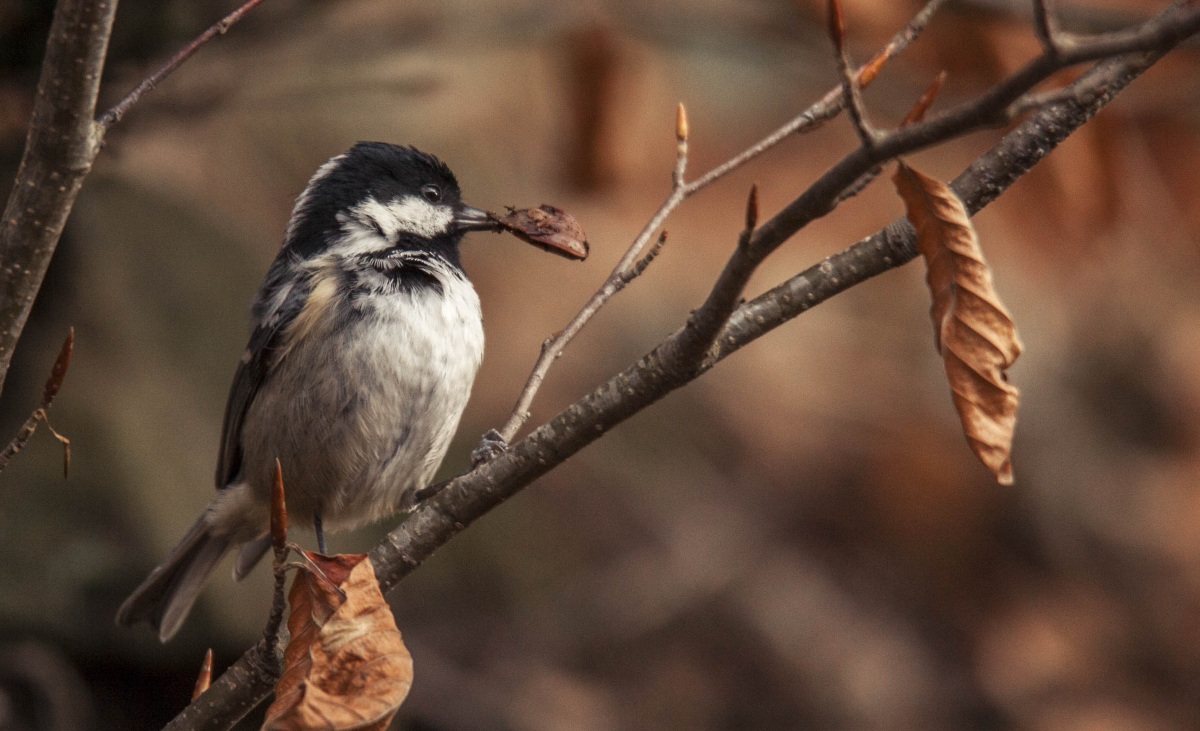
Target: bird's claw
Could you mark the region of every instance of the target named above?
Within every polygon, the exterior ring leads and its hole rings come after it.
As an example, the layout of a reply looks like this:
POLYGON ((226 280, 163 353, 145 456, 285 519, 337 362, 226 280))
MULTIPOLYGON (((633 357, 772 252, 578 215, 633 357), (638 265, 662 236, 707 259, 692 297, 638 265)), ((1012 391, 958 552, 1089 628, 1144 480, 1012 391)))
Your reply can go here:
POLYGON ((471 454, 471 461, 473 466, 477 466, 491 460, 507 451, 508 444, 496 429, 489 429, 482 437, 479 445, 471 454))

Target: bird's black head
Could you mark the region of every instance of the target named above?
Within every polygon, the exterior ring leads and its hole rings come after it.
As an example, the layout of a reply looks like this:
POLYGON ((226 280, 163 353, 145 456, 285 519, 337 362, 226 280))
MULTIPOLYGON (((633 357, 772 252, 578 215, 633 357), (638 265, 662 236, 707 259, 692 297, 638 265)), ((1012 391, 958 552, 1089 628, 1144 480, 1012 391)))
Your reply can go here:
POLYGON ((314 175, 296 203, 283 245, 295 256, 305 259, 341 248, 346 255, 377 255, 396 250, 415 249, 443 250, 457 260, 455 249, 465 231, 495 229, 495 223, 482 211, 463 204, 458 183, 451 170, 434 156, 409 147, 379 142, 360 142, 344 153, 328 161, 314 175))

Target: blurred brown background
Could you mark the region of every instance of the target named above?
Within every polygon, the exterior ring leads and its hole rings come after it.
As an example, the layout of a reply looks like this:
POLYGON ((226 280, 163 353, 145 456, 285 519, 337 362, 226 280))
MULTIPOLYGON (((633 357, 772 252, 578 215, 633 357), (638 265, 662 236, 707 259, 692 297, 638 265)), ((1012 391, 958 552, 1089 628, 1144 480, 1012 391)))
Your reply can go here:
MULTIPOLYGON (((802 316, 610 434, 453 541, 391 597, 416 662, 416 682, 397 729, 1184 729, 1200 727, 1200 298, 1197 54, 1186 49, 1161 64, 976 220, 1001 293, 1015 316, 1027 350, 1010 375, 1024 393, 1015 454, 1017 486, 999 489, 972 457, 960 433, 935 352, 919 264, 882 276, 802 316)), ((221 668, 259 636, 270 597, 263 570, 240 586, 219 572, 181 636, 169 646, 111 623, 116 605, 207 505, 226 388, 245 338, 247 306, 277 246, 294 198, 318 164, 362 138, 409 143, 438 154, 456 170, 470 203, 489 208, 550 202, 574 212, 591 236, 593 258, 574 265, 507 238, 477 235, 466 244, 466 265, 483 299, 489 343, 486 360, 445 473, 463 470, 480 433, 504 420, 544 337, 563 325, 600 281, 668 191, 675 102, 684 100, 692 116, 692 175, 700 174, 781 124, 836 82, 818 0, 347 1, 271 0, 187 65, 116 127, 76 207, 4 393, 3 435, 27 416, 68 324, 77 328, 76 361, 53 411, 54 426, 74 440, 72 477, 62 482, 59 445, 41 433, 0 481, 0 729, 156 728, 186 703, 204 647, 214 646, 221 668)), ((597 318, 557 365, 533 409, 537 424, 652 347, 698 304, 737 236, 746 188, 757 181, 765 215, 775 212, 856 142, 844 119, 789 142, 690 202, 668 223, 672 239, 656 264, 597 318)), ((968 98, 1037 51, 1022 1, 955 2, 866 95, 876 121, 895 123, 939 68, 951 71, 941 105, 968 98)), ((232 3, 123 0, 105 90, 109 104, 232 3)), ((41 0, 0 0, 0 181, 12 180, 50 10, 41 0)), ((756 278, 752 295, 888 223, 903 211, 885 179, 783 248, 756 278)), ((908 19, 918 3, 845 0, 853 52, 861 61, 908 19)), ((1068 29, 1103 29, 1157 11, 1162 1, 1062 3, 1068 29)), ((983 133, 912 158, 927 173, 950 178, 998 137, 983 133)), ((365 550, 388 526, 332 540, 335 550, 365 550)))

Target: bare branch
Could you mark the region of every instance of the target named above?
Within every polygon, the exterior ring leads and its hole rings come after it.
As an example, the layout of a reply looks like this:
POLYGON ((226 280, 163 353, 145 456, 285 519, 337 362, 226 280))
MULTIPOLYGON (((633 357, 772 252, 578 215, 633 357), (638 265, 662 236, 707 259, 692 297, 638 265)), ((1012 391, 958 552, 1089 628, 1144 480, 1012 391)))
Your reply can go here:
POLYGON ((668 239, 668 232, 664 229, 656 241, 639 261, 631 268, 622 274, 621 278, 622 286, 626 285, 631 281, 642 274, 658 255, 668 239))
MULTIPOLYGON (((775 218, 773 229, 730 260, 706 302, 690 319, 690 336, 675 344, 686 348, 672 354, 683 362, 699 358, 740 296, 740 292, 759 263, 788 237, 778 238, 779 230, 796 230, 833 210, 841 201, 869 184, 872 170, 895 157, 977 129, 1004 124, 1013 118, 1008 108, 1032 88, 1062 68, 1113 55, 1173 46, 1200 27, 1200 12, 1183 2, 1133 29, 1098 36, 1051 55, 1044 53, 1013 75, 973 101, 966 102, 932 120, 886 134, 874 133, 871 142, 845 158, 775 218)), ((730 161, 682 188, 677 185, 597 292, 567 326, 548 341, 530 375, 507 422, 498 431, 504 442, 510 442, 529 417, 529 408, 550 367, 573 338, 619 289, 620 273, 631 267, 668 216, 687 198, 780 141, 779 132, 787 128, 790 134, 814 128, 843 108, 841 86, 786 126, 730 161)), ((887 48, 902 48, 921 30, 939 3, 933 0, 887 48)))
POLYGON ((59 0, 51 27, 23 157, 0 224, 0 392, 17 343, 84 178, 89 174, 106 132, 138 100, 212 37, 223 33, 261 0, 251 0, 200 36, 96 122, 96 103, 117 1, 59 0))
MULTIPOLYGON (((1164 54, 1160 51, 1148 56, 1103 62, 1076 81, 1071 88, 1072 94, 1039 110, 961 174, 950 184, 973 216, 987 206, 1058 145, 1164 54)), ((880 231, 795 276, 737 308, 702 367, 705 371, 737 350, 824 301, 876 275, 905 264, 917 256, 914 231, 904 219, 898 219, 880 231)))
MULTIPOLYGON (((792 135, 813 131, 844 109, 841 85, 825 94, 819 101, 781 127, 738 155, 711 170, 693 182, 685 185, 675 185, 598 290, 564 328, 546 342, 505 424, 494 432, 504 442, 511 442, 530 417, 530 407, 550 368, 573 338, 590 320, 622 287, 619 283, 623 276, 639 259, 667 218, 682 202, 775 146, 792 135)), ((875 78, 886 63, 911 45, 929 23, 935 12, 948 0, 929 0, 918 14, 899 32, 866 64, 857 71, 856 76, 860 87, 865 87, 875 78)), ((687 136, 686 115, 681 129, 677 112, 676 139, 679 144, 680 130, 687 136)), ((677 148, 677 170, 681 159, 677 148)), ((683 181, 681 173, 672 179, 683 181)))
MULTIPOLYGON (((735 251, 714 291, 723 290, 713 311, 688 323, 645 356, 515 444, 508 451, 453 480, 428 501, 421 503, 370 555, 386 592, 441 546, 480 517, 627 418, 700 375, 733 352, 818 303, 881 272, 900 266, 916 256, 911 229, 900 222, 824 261, 747 304, 733 305, 731 317, 720 316, 731 284, 808 221, 828 210, 841 192, 878 162, 986 125, 1041 78, 1026 68, 995 92, 957 110, 888 134, 870 154, 860 147, 779 214, 757 229, 748 245, 735 251), (693 364, 680 355, 707 341, 703 359, 693 364), (702 332, 715 321, 720 323, 711 338, 702 332)), ((1137 39, 1100 39, 1106 45, 1145 49, 1147 53, 1102 61, 1072 84, 1073 95, 1040 110, 1003 137, 1002 141, 955 180, 954 188, 973 213, 998 196, 1177 43, 1200 27, 1200 14, 1177 7, 1133 32, 1137 39)), ((230 707, 241 713, 267 695, 271 681, 262 643, 257 644, 220 679, 200 702, 219 690, 230 707)), ((169 728, 223 728, 234 714, 214 721, 221 707, 192 705, 169 728)), ((1038 72, 1051 73, 1056 64, 1035 61, 1038 72)))
POLYGON ((120 121, 129 110, 147 93, 155 89, 160 83, 193 55, 202 47, 215 38, 224 34, 263 0, 247 0, 245 3, 214 24, 178 52, 161 67, 141 82, 121 100, 97 119, 98 124, 105 129, 120 121))
POLYGON ((61 0, 56 7, 36 94, 30 128, 19 170, 0 223, 0 391, 17 343, 83 179, 88 174, 100 146, 103 131, 94 121, 95 105, 117 2, 97 2, 90 0, 61 0))
MULTIPOLYGON (((689 196, 734 171, 793 135, 813 131, 842 111, 844 107, 843 89, 840 84, 823 95, 822 99, 751 147, 692 182, 689 186, 689 196)), ((887 62, 906 49, 917 39, 936 13, 947 0, 930 0, 914 18, 905 27, 889 40, 888 44, 855 73, 860 88, 866 88, 877 76, 887 62)))

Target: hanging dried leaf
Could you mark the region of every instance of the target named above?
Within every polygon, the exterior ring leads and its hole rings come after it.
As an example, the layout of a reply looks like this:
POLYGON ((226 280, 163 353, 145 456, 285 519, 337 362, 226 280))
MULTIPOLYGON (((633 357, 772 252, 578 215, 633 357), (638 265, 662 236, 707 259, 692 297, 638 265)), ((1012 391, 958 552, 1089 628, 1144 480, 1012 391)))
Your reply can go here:
POLYGON ((276 687, 276 697, 268 711, 263 728, 273 731, 385 729, 408 693, 412 682, 412 661, 381 592, 370 560, 363 554, 327 556, 305 552, 308 567, 300 569, 289 593, 291 612, 287 625, 292 636, 284 655, 284 671, 276 687))
POLYGON ((917 234, 917 246, 927 265, 927 281, 933 298, 932 313, 937 348, 942 355, 954 402, 971 448, 1002 485, 1012 484, 1011 449, 1019 400, 1018 389, 1007 381, 1005 374, 1022 349, 1012 319, 993 288, 991 273, 983 257, 976 232, 961 200, 948 186, 901 163, 893 179, 917 234))

